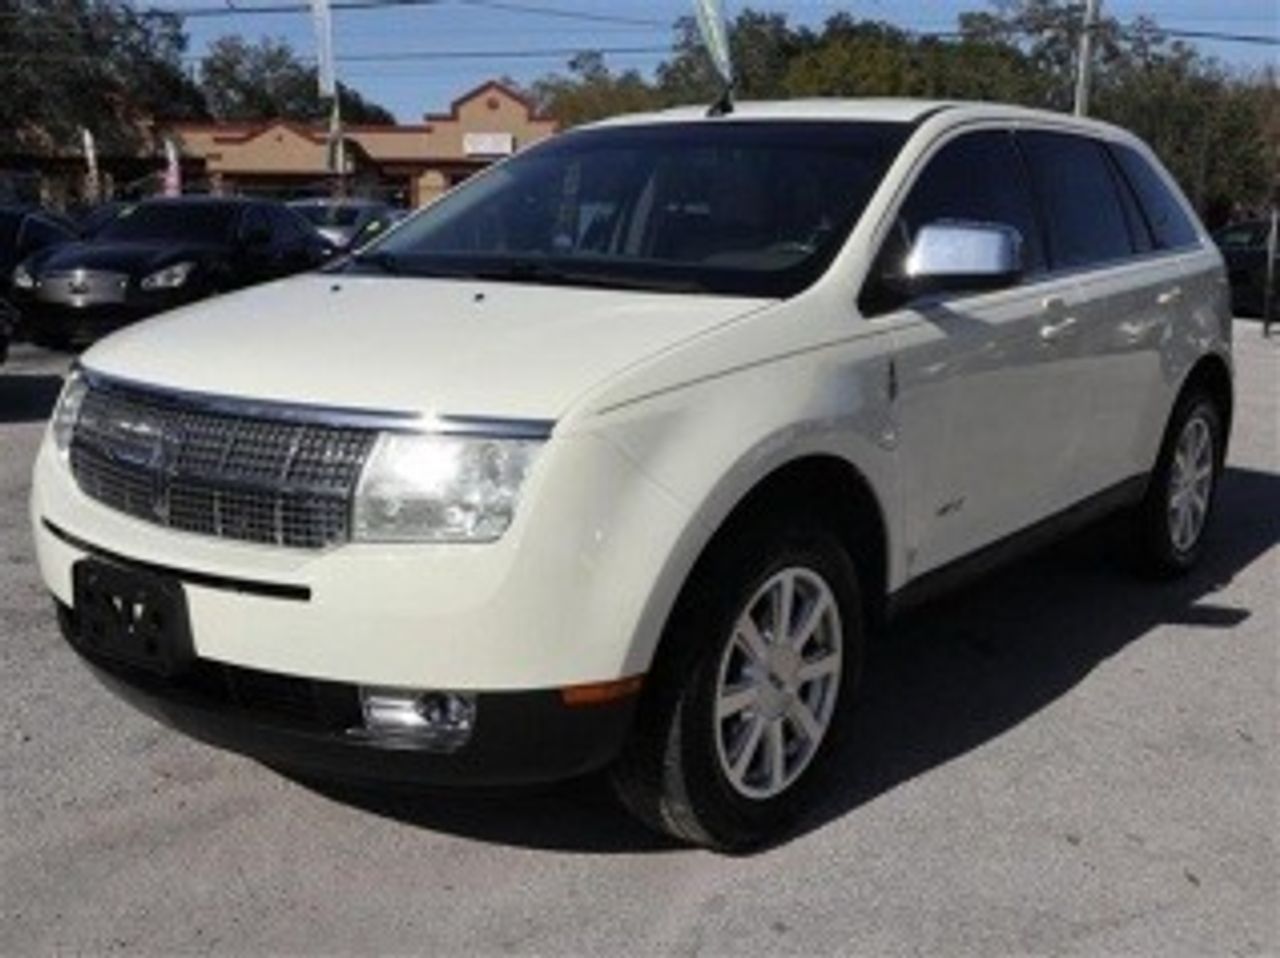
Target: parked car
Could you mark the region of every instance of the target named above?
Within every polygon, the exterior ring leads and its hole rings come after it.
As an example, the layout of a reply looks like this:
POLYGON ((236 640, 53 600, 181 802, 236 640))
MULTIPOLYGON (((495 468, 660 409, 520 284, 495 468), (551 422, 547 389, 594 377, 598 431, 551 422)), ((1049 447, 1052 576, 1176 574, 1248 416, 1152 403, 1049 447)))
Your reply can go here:
POLYGON ((15 297, 31 338, 42 344, 63 347, 137 320, 217 293, 311 269, 325 259, 324 244, 301 218, 280 203, 246 198, 186 197, 143 201, 124 210, 91 238, 34 254, 12 271, 15 297))
POLYGON ((75 228, 79 237, 86 239, 91 239, 123 213, 135 205, 125 201, 114 200, 101 203, 84 210, 75 221, 75 228))
POLYGON ((389 205, 380 201, 364 199, 352 199, 311 198, 291 202, 289 206, 309 221, 320 234, 332 243, 336 250, 355 249, 378 236, 397 220, 396 211, 389 205))
POLYGON ((8 359, 8 352, 17 322, 17 313, 6 300, 0 297, 0 366, 8 359))
POLYGON ((46 249, 57 247, 72 241, 75 237, 73 230, 56 214, 37 207, 23 206, 0 206, 0 299, 10 294, 10 281, 16 266, 31 255, 46 249))
POLYGON ((1110 125, 1010 107, 901 101, 742 104, 729 120, 691 108, 570 131, 490 168, 363 251, 318 274, 208 303, 96 345, 67 384, 35 467, 32 510, 40 567, 69 643, 112 689, 154 716, 207 741, 316 775, 405 783, 496 784, 565 778, 607 766, 624 803, 652 827, 712 848, 744 848, 778 833, 833 758, 858 696, 868 638, 898 611, 1091 519, 1121 515, 1144 562, 1164 575, 1186 572, 1202 555, 1232 418, 1231 323, 1220 256, 1173 181, 1139 139, 1110 125))
POLYGON ((1270 221, 1264 219, 1240 222, 1229 226, 1218 232, 1214 237, 1225 259, 1230 284, 1233 308, 1237 314, 1261 316, 1264 306, 1270 221))

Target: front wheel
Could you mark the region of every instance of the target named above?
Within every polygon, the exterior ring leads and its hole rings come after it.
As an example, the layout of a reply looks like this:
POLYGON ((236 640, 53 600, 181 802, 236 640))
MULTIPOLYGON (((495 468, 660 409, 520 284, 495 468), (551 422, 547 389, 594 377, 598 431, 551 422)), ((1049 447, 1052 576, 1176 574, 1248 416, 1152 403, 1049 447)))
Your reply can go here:
POLYGON ((860 675, 863 641, 860 604, 854 566, 835 535, 808 522, 759 529, 721 544, 694 574, 668 628, 663 657, 652 673, 636 729, 614 773, 615 787, 624 804, 646 824, 685 841, 732 852, 763 842, 801 808, 804 796, 837 746, 860 675))
POLYGON ((1183 398, 1176 408, 1144 501, 1138 513, 1141 559, 1146 569, 1161 575, 1180 575, 1192 568, 1202 553, 1206 530, 1210 521, 1223 461, 1223 424, 1220 411, 1212 398, 1201 392, 1192 392, 1183 398))

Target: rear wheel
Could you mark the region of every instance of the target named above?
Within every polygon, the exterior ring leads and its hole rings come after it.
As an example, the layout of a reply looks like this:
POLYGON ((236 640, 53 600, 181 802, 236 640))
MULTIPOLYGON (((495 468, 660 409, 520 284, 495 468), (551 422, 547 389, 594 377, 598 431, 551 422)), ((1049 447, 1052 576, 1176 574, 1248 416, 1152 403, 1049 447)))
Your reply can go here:
POLYGON ((765 840, 794 815, 839 740, 859 677, 863 646, 858 592, 853 564, 837 539, 813 522, 784 525, 772 524, 720 544, 708 561, 699 565, 669 625, 663 660, 655 666, 634 734, 613 774, 615 787, 625 805, 648 825, 685 841, 725 850, 740 850, 765 840))
POLYGON ((1158 463, 1139 513, 1141 560, 1149 570, 1162 575, 1177 575, 1187 572, 1201 556, 1207 527, 1211 517, 1223 460, 1223 428, 1221 414, 1212 398, 1203 392, 1196 391, 1187 394, 1176 407, 1158 463))

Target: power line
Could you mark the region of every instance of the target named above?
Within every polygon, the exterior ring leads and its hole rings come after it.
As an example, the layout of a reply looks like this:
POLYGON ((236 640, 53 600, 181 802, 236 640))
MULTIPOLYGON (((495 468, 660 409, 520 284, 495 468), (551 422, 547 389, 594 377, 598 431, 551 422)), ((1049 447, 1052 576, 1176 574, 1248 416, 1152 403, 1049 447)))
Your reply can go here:
MULTIPOLYGON (((374 11, 393 8, 435 7, 451 4, 586 22, 616 24, 641 27, 670 27, 667 21, 650 18, 567 9, 519 0, 331 0, 330 7, 336 11, 374 11)), ((246 16, 310 14, 311 5, 295 0, 281 0, 281 2, 261 3, 250 6, 215 5, 186 8, 153 7, 138 11, 143 16, 174 16, 191 19, 207 19, 246 16)))

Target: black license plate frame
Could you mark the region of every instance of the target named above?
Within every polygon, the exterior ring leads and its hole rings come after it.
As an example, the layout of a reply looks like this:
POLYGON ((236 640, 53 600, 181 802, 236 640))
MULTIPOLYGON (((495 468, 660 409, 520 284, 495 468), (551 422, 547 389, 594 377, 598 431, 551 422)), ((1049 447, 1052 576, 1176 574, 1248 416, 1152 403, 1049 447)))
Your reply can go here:
POLYGON ((77 561, 72 569, 76 641, 84 653, 171 678, 188 668, 195 659, 185 590, 178 578, 96 558, 77 561))

